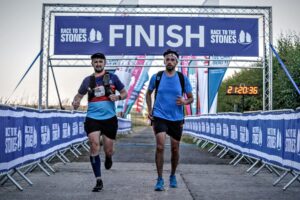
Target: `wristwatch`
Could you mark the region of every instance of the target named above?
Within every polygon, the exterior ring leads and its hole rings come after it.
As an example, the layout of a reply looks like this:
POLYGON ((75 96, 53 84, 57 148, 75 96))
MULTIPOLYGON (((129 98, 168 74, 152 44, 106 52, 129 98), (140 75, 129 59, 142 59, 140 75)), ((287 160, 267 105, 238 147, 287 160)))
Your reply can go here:
POLYGON ((121 96, 119 94, 118 99, 121 100, 121 96))

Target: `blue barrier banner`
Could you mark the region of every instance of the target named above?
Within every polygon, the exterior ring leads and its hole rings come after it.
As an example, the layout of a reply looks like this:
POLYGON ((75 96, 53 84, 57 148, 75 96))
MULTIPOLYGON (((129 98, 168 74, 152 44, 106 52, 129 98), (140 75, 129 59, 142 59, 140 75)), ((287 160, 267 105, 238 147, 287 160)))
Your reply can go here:
POLYGON ((203 55, 226 56, 259 56, 258 18, 216 18, 194 17, 174 17, 132 16, 55 16, 54 45, 54 54, 59 55, 89 55, 98 52, 102 52, 108 55, 161 55, 167 48, 178 48, 180 55, 203 55))
POLYGON ((293 169, 300 170, 300 110, 294 111, 287 111, 283 110, 274 112, 270 111, 266 112, 250 113, 242 114, 232 113, 213 115, 205 115, 197 117, 188 117, 185 119, 184 132, 227 146, 240 153, 261 159, 270 163, 280 166, 293 169))
POLYGON ((42 112, 32 109, 5 107, 0 107, 0 172, 7 171, 12 168, 43 158, 60 149, 65 148, 72 144, 83 141, 87 139, 83 124, 85 117, 85 113, 75 112, 74 113, 68 112, 59 112, 55 110, 51 110, 42 112))
MULTIPOLYGON (((87 140, 86 134, 84 130, 84 124, 86 113, 82 112, 59 111, 55 110, 44 110, 40 111, 35 109, 19 107, 13 108, 15 107, 4 106, 0 105, 0 173, 9 171, 11 169, 37 160, 47 156, 58 150, 66 148, 71 145, 77 143, 87 140)), ((118 118, 118 132, 127 132, 131 130, 131 121, 127 119, 118 118)))

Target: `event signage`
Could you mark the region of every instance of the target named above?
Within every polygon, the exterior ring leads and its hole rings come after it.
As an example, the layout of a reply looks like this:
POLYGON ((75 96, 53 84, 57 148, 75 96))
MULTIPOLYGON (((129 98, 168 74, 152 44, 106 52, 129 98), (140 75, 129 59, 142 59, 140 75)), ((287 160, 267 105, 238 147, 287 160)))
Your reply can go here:
POLYGON ((169 17, 137 16, 55 16, 55 24, 54 55, 88 55, 97 52, 102 52, 108 55, 161 55, 167 48, 177 49, 181 55, 201 55, 224 56, 258 56, 258 19, 254 18, 216 18, 194 17, 169 17))

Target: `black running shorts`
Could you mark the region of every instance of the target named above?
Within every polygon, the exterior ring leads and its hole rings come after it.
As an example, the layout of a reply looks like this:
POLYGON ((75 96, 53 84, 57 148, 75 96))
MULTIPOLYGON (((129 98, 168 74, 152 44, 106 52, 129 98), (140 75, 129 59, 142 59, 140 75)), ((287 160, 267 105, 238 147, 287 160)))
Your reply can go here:
POLYGON ((169 136, 178 141, 182 140, 181 139, 183 128, 184 120, 175 121, 171 121, 164 119, 156 117, 155 116, 153 122, 153 127, 155 134, 162 132, 166 132, 169 136))
POLYGON ((118 120, 116 116, 112 117, 113 118, 102 120, 97 120, 92 118, 86 117, 84 124, 84 128, 87 134, 87 135, 92 132, 96 131, 100 131, 100 133, 106 136, 111 139, 115 140, 118 128, 118 120))

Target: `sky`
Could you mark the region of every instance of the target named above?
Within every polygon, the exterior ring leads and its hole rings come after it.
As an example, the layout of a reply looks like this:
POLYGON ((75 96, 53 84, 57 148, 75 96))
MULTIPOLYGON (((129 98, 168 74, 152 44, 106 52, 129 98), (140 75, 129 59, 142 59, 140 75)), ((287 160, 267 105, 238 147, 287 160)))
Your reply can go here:
MULTIPOLYGON (((118 4, 121 0, 66 0, 62 1, 46 0, 0 0, 0 65, 0 104, 10 96, 10 103, 16 101, 30 103, 37 102, 38 97, 39 73, 39 61, 33 66, 17 90, 11 95, 14 89, 21 78, 40 50, 41 34, 42 3, 85 3, 108 4, 118 4)), ((249 6, 272 6, 273 22, 273 43, 277 40, 281 34, 285 34, 292 31, 300 35, 300 24, 299 26, 300 16, 299 12, 300 6, 300 0, 219 0, 220 5, 249 6)), ((81 82, 84 77, 92 73, 92 68, 67 68, 59 69, 55 68, 55 73, 59 88, 61 99, 65 102, 70 101, 76 93, 81 82)), ((201 5, 204 0, 183 0, 173 0, 171 5, 201 5)), ((49 95, 49 99, 50 103, 57 103, 57 98, 52 79, 50 76, 49 95)), ((152 5, 163 4, 167 5, 170 1, 164 0, 140 0, 138 4, 150 4, 152 5)), ((138 0, 129 0, 129 2, 135 2, 138 0)))

